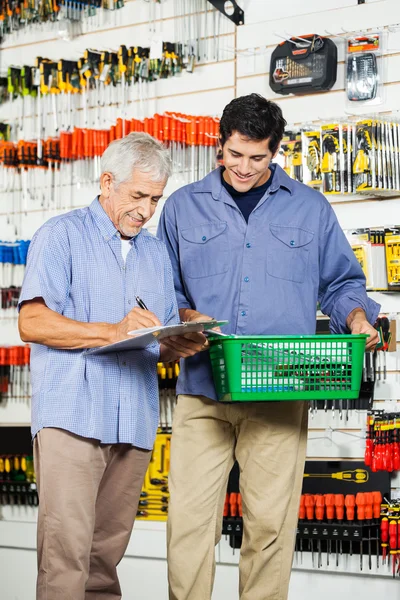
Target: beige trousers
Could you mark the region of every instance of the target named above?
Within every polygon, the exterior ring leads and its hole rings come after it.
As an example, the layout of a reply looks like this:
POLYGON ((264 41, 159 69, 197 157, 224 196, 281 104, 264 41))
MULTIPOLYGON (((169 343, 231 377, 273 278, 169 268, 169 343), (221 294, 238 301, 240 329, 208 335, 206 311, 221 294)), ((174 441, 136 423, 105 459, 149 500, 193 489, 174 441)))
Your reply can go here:
POLYGON ((38 562, 37 600, 120 600, 121 594, 116 568, 122 558, 127 547, 135 518, 143 480, 152 452, 139 449, 126 444, 102 445, 99 441, 80 437, 61 429, 45 428, 40 431, 34 440, 34 457, 39 493, 39 508, 37 546, 38 562))
POLYGON ((244 529, 239 568, 240 573, 239 592, 241 600, 286 600, 292 564, 305 459, 307 434, 307 402, 286 402, 222 404, 203 397, 181 395, 178 399, 174 417, 171 447, 171 464, 169 480, 170 496, 168 530, 169 600, 211 600, 215 568, 214 547, 221 537, 222 517, 228 477, 235 459, 239 462, 244 529))

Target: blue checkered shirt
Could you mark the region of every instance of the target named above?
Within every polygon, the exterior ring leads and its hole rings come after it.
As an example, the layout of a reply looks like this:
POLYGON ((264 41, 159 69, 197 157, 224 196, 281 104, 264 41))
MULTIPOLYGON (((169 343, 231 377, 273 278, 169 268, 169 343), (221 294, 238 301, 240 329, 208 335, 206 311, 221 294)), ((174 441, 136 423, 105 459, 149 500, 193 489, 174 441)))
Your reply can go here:
MULTIPOLYGON (((171 266, 165 245, 144 229, 134 238, 125 264, 121 252, 121 240, 118 232, 96 198, 89 207, 78 210, 50 219, 34 235, 29 249, 27 267, 19 304, 37 297, 43 298, 48 308, 76 321, 118 323, 135 305, 135 295, 139 296, 164 324, 178 322, 178 315, 171 266)), ((89 355, 86 350, 61 350, 37 344, 32 344, 31 361, 32 399, 32 436, 45 427, 62 428, 80 436, 97 439, 106 444, 127 443, 145 449, 152 449, 159 418, 158 389, 156 366, 159 356, 159 347, 156 343, 146 349, 99 355, 89 355)))

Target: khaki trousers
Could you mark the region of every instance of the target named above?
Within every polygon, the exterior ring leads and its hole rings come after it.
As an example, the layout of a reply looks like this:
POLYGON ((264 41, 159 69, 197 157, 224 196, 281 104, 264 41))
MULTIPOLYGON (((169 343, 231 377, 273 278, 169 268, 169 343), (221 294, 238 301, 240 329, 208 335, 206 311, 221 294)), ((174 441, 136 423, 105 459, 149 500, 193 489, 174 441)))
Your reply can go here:
POLYGON ((239 462, 244 529, 239 568, 239 592, 241 600, 286 600, 292 564, 306 450, 308 412, 306 402, 286 402, 221 404, 204 397, 180 395, 175 409, 171 447, 171 464, 169 480, 170 496, 168 530, 169 600, 211 600, 215 569, 214 546, 220 541, 223 509, 229 474, 235 459, 239 462))
POLYGON ((37 542, 38 560, 37 600, 120 600, 121 594, 116 568, 123 556, 129 541, 137 509, 144 476, 152 453, 126 444, 104 445, 97 440, 83 438, 61 429, 45 428, 40 431, 34 440, 34 457, 39 493, 39 509, 37 542))

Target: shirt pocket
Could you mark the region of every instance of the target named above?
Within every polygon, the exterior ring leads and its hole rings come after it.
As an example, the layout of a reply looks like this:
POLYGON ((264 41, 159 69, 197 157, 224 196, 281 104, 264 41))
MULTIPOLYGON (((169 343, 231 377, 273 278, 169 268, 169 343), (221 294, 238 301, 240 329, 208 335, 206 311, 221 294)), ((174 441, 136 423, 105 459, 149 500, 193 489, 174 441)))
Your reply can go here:
POLYGON ((227 228, 227 223, 222 221, 214 221, 201 224, 194 227, 187 228, 181 231, 182 240, 181 251, 181 262, 183 273, 189 278, 201 278, 224 274, 229 270, 229 246, 227 228))
POLYGON ((289 226, 283 226, 276 224, 270 224, 270 231, 271 235, 267 253, 267 273, 271 276, 277 278, 300 283, 304 281, 307 271, 309 259, 309 246, 313 240, 314 234, 312 231, 297 227, 289 226))

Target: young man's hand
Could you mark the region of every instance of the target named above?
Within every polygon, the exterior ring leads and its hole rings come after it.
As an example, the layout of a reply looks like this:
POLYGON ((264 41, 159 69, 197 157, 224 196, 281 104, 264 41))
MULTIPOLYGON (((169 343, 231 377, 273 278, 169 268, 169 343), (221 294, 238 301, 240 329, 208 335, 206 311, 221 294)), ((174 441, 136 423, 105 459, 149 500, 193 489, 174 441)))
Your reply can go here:
POLYGON ((379 341, 379 335, 377 331, 368 321, 365 314, 364 310, 360 309, 354 309, 349 315, 346 322, 347 326, 352 334, 366 334, 370 336, 367 338, 366 351, 374 351, 375 347, 379 341))
MULTIPOLYGON (((165 349, 161 348, 161 358, 165 352, 177 353, 176 358, 186 358, 208 349, 209 345, 207 337, 202 333, 189 333, 182 336, 173 336, 169 338, 165 338, 160 346, 165 346, 165 349)), ((191 322, 212 320, 212 317, 200 313, 190 309, 180 309, 179 313, 182 322, 191 322)), ((169 360, 174 360, 170 358, 169 360)))

